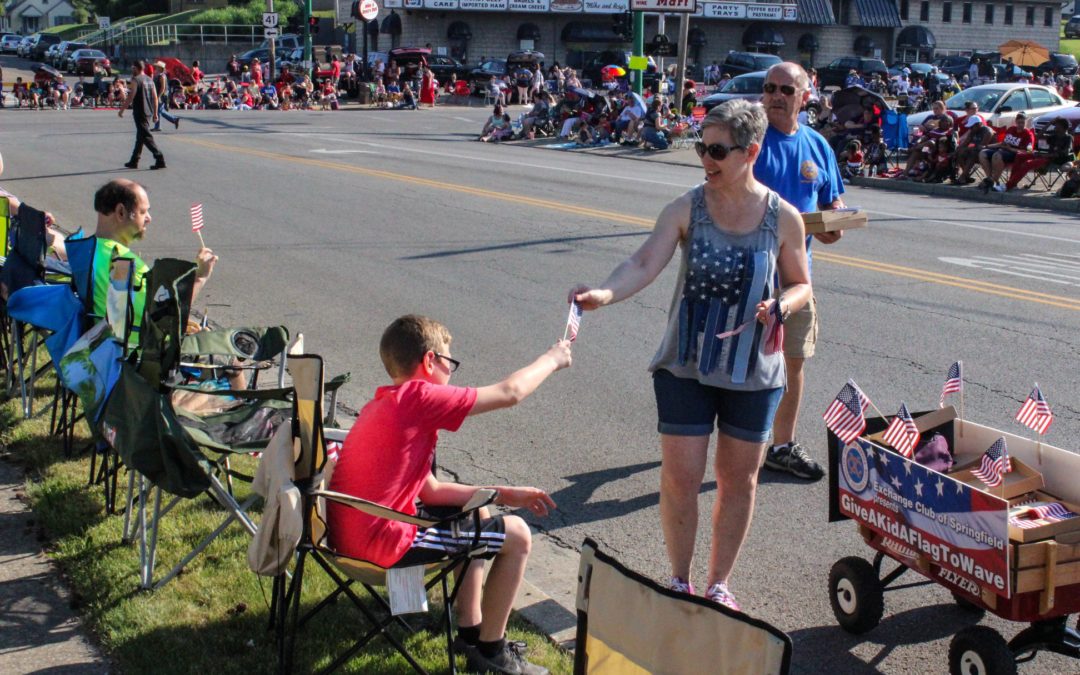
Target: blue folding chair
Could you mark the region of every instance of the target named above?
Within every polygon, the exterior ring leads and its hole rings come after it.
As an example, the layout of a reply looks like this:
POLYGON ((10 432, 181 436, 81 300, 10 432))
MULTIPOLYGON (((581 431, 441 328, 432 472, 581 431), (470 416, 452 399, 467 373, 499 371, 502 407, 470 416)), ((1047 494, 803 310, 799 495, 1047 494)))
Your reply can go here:
POLYGON ((889 150, 889 162, 898 167, 902 158, 906 156, 909 146, 909 136, 907 126, 907 115, 901 113, 894 109, 886 109, 882 119, 882 138, 889 150))

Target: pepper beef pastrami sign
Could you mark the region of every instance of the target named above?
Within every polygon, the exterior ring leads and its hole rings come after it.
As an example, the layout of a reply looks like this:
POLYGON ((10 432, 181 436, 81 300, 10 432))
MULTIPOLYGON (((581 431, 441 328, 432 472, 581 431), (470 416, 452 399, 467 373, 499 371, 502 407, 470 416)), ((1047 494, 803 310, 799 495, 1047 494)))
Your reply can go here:
POLYGON ((983 589, 1005 598, 1010 597, 1007 502, 953 479, 860 438, 842 448, 838 476, 838 503, 841 514, 858 522, 882 536, 882 547, 914 568, 920 560, 929 564, 929 575, 977 597, 983 589))
POLYGON ((793 22, 798 18, 797 5, 790 2, 706 2, 691 0, 386 0, 382 3, 385 8, 392 9, 540 12, 599 14, 610 14, 621 13, 629 10, 671 13, 693 13, 697 16, 707 18, 793 22))

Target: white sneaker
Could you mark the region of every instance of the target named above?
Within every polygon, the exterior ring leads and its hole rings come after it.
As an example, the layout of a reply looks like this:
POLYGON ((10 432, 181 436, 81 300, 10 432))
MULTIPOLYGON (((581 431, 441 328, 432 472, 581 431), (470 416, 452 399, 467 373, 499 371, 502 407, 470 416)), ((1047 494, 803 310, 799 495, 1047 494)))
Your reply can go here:
POLYGON ((993 185, 992 190, 996 192, 1005 192, 1006 190, 1005 186, 1001 184, 997 184, 993 185))

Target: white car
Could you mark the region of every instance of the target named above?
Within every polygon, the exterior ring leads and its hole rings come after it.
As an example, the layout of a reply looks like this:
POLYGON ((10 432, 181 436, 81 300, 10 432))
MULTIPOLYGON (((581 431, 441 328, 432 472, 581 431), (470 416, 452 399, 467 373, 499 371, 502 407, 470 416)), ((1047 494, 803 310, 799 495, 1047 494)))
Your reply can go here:
POLYGON ((22 36, 13 34, 9 34, 0 39, 0 52, 7 53, 16 53, 19 44, 22 40, 22 36))
MULTIPOLYGON (((1012 126, 1017 112, 1023 111, 1027 113, 1030 121, 1041 115, 1073 107, 1076 103, 1065 100, 1053 89, 1045 86, 1019 83, 996 83, 971 87, 951 97, 945 102, 947 110, 957 118, 965 115, 964 109, 967 101, 973 100, 979 104, 979 111, 991 126, 1000 129, 1012 126)), ((932 113, 924 112, 907 116, 907 124, 910 131, 922 124, 932 113)))

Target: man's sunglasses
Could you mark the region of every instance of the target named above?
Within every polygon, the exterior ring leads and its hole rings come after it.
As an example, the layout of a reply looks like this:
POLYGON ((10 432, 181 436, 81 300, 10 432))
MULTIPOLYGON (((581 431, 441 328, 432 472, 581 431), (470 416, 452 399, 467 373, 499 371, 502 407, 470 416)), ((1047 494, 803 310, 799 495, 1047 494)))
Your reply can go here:
POLYGON ((704 142, 696 142, 694 146, 695 150, 699 157, 703 157, 707 154, 713 159, 717 161, 724 161, 730 153, 736 150, 746 150, 743 146, 734 145, 732 146, 726 146, 722 144, 716 143, 706 145, 704 142))
POLYGON ((796 88, 791 85, 778 85, 772 82, 768 82, 763 85, 763 93, 771 94, 775 94, 779 88, 779 91, 786 96, 794 96, 796 92, 796 88))
POLYGON ((443 359, 448 363, 448 367, 451 373, 453 373, 457 371, 461 364, 461 362, 455 359, 448 356, 437 353, 433 353, 435 357, 443 359))

